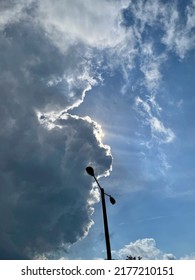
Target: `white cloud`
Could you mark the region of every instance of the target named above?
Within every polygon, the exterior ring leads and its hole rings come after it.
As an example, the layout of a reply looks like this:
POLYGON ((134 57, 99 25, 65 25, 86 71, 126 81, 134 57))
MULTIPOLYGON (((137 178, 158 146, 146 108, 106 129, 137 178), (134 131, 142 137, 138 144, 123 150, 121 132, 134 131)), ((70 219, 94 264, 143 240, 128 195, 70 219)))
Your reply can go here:
POLYGON ((161 3, 160 1, 151 1, 153 0, 143 1, 142 0, 134 2, 134 5, 130 5, 132 12, 135 17, 136 26, 139 30, 139 32, 143 32, 147 25, 152 26, 157 23, 164 11, 164 7, 161 3))
POLYGON ((167 155, 161 151, 160 153, 159 151, 159 155, 158 157, 161 163, 162 168, 161 170, 164 175, 164 170, 167 171, 172 167, 169 163, 167 157, 167 155))
MULTIPOLYGON (((140 122, 145 128, 149 127, 150 134, 141 135, 145 140, 141 140, 150 150, 155 147, 157 148, 157 158, 160 164, 160 171, 164 174, 170 167, 166 154, 159 147, 163 144, 168 144, 173 142, 176 137, 174 131, 165 124, 162 117, 163 110, 157 101, 160 85, 163 83, 161 70, 165 62, 168 58, 168 52, 165 48, 162 52, 156 47, 158 38, 151 33, 158 28, 166 34, 169 28, 164 26, 171 20, 172 25, 169 29, 173 28, 177 18, 178 12, 175 3, 168 4, 164 4, 160 1, 137 1, 130 4, 127 10, 130 14, 132 22, 131 28, 133 28, 137 45, 137 53, 136 54, 139 59, 137 65, 140 71, 143 73, 144 77, 140 79, 139 89, 140 95, 135 97, 135 106, 140 118, 140 122), (175 10, 176 12, 172 15, 170 11, 175 10), (153 27, 152 31, 149 30, 153 27)), ((172 34, 170 30, 169 36, 172 34)), ((124 91, 127 88, 123 87, 124 91)))
POLYGON ((152 165, 149 159, 151 150, 156 152, 155 153, 156 166, 153 167, 164 176, 171 167, 169 163, 168 156, 164 151, 162 145, 167 144, 173 143, 176 137, 174 131, 170 128, 165 126, 162 120, 162 111, 160 107, 155 99, 155 95, 150 95, 152 96, 147 96, 147 99, 142 99, 139 95, 135 99, 135 108, 139 115, 140 119, 145 131, 145 127, 149 129, 144 136, 141 133, 140 140, 140 145, 144 145, 148 150, 148 157, 149 163, 147 160, 147 165, 152 165), (141 139, 144 138, 144 140, 141 139))
POLYGON ((130 6, 133 14, 135 18, 135 27, 140 40, 144 31, 145 31, 148 26, 153 27, 158 27, 164 33, 161 39, 162 43, 166 45, 167 49, 173 51, 182 59, 184 58, 188 51, 194 49, 195 36, 193 30, 195 26, 195 6, 194 1, 189 1, 189 4, 187 4, 185 10, 185 14, 180 13, 177 1, 174 1, 166 3, 162 3, 162 1, 154 1, 150 0, 145 2, 141 0, 135 2, 135 4, 130 6))
POLYGON ((153 106, 157 107, 157 111, 159 112, 159 108, 158 105, 152 97, 152 102, 150 102, 150 97, 149 99, 145 101, 138 96, 135 99, 135 104, 138 111, 143 117, 143 122, 148 125, 150 125, 151 131, 151 135, 152 139, 158 141, 156 142, 160 144, 163 143, 171 143, 175 139, 175 135, 173 131, 169 128, 165 127, 165 126, 161 120, 156 116, 155 116, 151 107, 150 103, 152 103, 153 106))
POLYGON ((50 0, 39 1, 39 10, 37 19, 46 31, 48 35, 62 50, 67 48, 67 45, 76 44, 74 43, 82 42, 92 47, 104 48, 107 47, 114 47, 125 39, 125 30, 120 26, 121 18, 119 11, 127 6, 127 1, 110 1, 102 0, 93 2, 89 0, 83 1, 82 0, 68 1, 60 0, 54 3, 54 2, 50 0))
POLYGON ((160 249, 157 248, 155 240, 152 238, 146 238, 142 239, 139 239, 134 242, 131 242, 130 244, 123 246, 125 247, 119 250, 120 251, 115 252, 116 256, 117 256, 122 259, 126 259, 127 256, 131 256, 136 257, 141 256, 142 258, 143 259, 148 260, 167 259, 175 259, 175 256, 172 254, 163 253, 160 249))
POLYGON ((170 50, 175 51, 178 56, 182 59, 184 58, 188 51, 194 49, 195 41, 195 36, 193 30, 195 26, 195 7, 194 2, 191 2, 191 3, 187 5, 185 12, 186 16, 186 22, 182 19, 180 14, 175 3, 172 4, 174 5, 168 5, 168 9, 167 7, 163 20, 162 18, 162 25, 165 33, 162 39, 162 41, 170 50))
POLYGON ((156 117, 151 117, 149 120, 153 137, 156 138, 159 134, 158 140, 159 142, 164 143, 169 143, 174 141, 175 136, 173 132, 170 128, 166 128, 162 122, 156 117))
POLYGON ((124 248, 120 249, 118 253, 121 258, 123 258, 129 255, 136 256, 136 257, 140 256, 144 259, 156 259, 160 252, 160 251, 156 246, 155 240, 150 238, 151 239, 146 239, 138 240, 134 242, 131 242, 128 246, 127 244, 124 248))
POLYGON ((193 253, 189 255, 186 255, 180 259, 185 260, 195 260, 195 253, 193 253))
POLYGON ((70 47, 77 46, 74 50, 80 56, 85 59, 89 67, 93 62, 100 74, 96 70, 95 77, 99 75, 100 79, 97 80, 101 82, 101 73, 105 71, 113 72, 112 71, 119 67, 123 73, 124 78, 128 79, 131 70, 134 66, 134 59, 137 53, 136 46, 135 48, 136 40, 135 35, 132 28, 126 30, 122 24, 122 10, 127 7, 131 1, 122 0, 122 1, 106 0, 94 1, 88 0, 84 1, 80 0, 70 1, 59 0, 57 3, 51 0, 47 0, 45 1, 38 1, 38 7, 35 20, 55 46, 63 53, 67 52, 70 47))
POLYGON ((163 63, 166 59, 166 55, 164 54, 157 55, 151 42, 149 43, 142 43, 141 48, 141 61, 140 70, 143 72, 144 76, 144 83, 149 92, 156 91, 159 87, 159 85, 161 81, 162 76, 160 70, 161 67, 163 63))
MULTIPOLYGON (((116 258, 122 259, 126 259, 127 256, 131 256, 136 257, 140 256, 145 260, 174 260, 178 259, 173 253, 168 253, 164 252, 157 247, 156 241, 152 238, 145 238, 143 239, 139 239, 126 245, 121 249, 113 252, 116 258)), ((179 259, 184 260, 194 260, 195 258, 195 253, 191 253, 193 254, 186 255, 183 257, 179 258, 179 259)))

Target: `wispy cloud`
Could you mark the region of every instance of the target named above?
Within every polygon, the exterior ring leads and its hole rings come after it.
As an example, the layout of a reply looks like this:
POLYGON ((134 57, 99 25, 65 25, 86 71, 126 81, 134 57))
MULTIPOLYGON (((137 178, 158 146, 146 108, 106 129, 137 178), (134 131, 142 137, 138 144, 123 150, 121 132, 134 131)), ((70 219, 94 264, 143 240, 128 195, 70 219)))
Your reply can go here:
MULTIPOLYGON (((135 104, 137 108, 139 113, 143 116, 143 122, 145 122, 145 124, 150 126, 151 132, 151 136, 152 140, 157 141, 157 143, 161 144, 162 143, 170 143, 174 140, 175 136, 174 132, 169 128, 166 128, 163 123, 158 117, 153 114, 152 109, 150 103, 150 99, 145 101, 138 96, 135 99, 135 104)), ((154 105, 154 99, 152 102, 153 102, 154 105)))
POLYGON ((160 69, 163 63, 165 62, 166 58, 166 54, 163 54, 157 55, 151 42, 147 43, 141 43, 141 59, 140 70, 143 72, 144 76, 144 84, 150 93, 151 92, 156 92, 158 89, 161 82, 162 75, 160 69))
POLYGON ((162 42, 166 45, 169 50, 173 51, 182 59, 184 58, 188 51, 194 49, 195 37, 193 30, 195 26, 195 5, 194 1, 190 1, 190 2, 185 8, 185 17, 183 20, 182 16, 179 11, 177 6, 177 2, 176 1, 171 4, 169 3, 167 7, 168 8, 164 10, 164 14, 162 19, 161 20, 162 26, 164 31, 164 35, 162 38, 162 42))

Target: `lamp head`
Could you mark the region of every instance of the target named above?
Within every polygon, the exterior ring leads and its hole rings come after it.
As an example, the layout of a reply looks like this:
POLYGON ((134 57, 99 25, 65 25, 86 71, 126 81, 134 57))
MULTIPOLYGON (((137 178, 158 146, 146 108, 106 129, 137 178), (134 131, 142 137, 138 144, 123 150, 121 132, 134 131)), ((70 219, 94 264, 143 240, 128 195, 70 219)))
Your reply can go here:
POLYGON ((94 177, 95 176, 94 171, 94 170, 91 166, 87 166, 89 167, 86 167, 86 171, 90 176, 94 177))
POLYGON ((113 203, 113 206, 116 202, 116 200, 111 196, 110 195, 110 201, 112 205, 113 203))

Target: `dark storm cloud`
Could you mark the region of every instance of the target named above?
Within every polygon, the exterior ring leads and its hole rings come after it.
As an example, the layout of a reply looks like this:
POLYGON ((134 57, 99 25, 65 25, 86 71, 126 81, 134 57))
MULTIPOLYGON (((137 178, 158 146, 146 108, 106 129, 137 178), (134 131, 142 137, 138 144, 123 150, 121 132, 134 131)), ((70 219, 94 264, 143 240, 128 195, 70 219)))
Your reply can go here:
POLYGON ((9 217, 6 217, 5 225, 10 227, 9 232, 12 241, 17 248, 33 250, 36 254, 54 250, 63 243, 71 243, 76 242, 78 238, 84 236, 87 232, 90 219, 90 212, 87 203, 89 196, 90 187, 88 178, 84 173, 85 168, 91 159, 103 169, 109 168, 111 157, 105 157, 105 150, 97 146, 97 141, 93 133, 93 127, 88 123, 82 120, 76 120, 71 118, 64 121, 64 127, 61 123, 61 128, 55 128, 51 130, 45 130, 39 127, 37 135, 32 135, 32 128, 25 132, 31 134, 32 140, 28 139, 28 136, 22 135, 23 139, 19 139, 20 144, 15 144, 6 154, 8 159, 4 163, 4 176, 6 180, 9 175, 10 185, 8 186, 4 183, 5 188, 9 187, 4 194, 3 201, 1 205, 4 216, 8 210, 9 217), (19 148, 21 144, 23 151, 19 148))
POLYGON ((66 244, 71 244, 86 235, 91 224, 91 211, 88 201, 90 197, 91 183, 90 179, 85 173, 85 168, 89 163, 93 163, 98 173, 104 173, 111 166, 111 157, 104 146, 100 145, 94 131, 98 129, 94 123, 83 119, 74 117, 68 114, 64 119, 56 119, 51 128, 45 125, 47 118, 52 116, 53 112, 65 111, 77 102, 82 100, 84 91, 89 87, 89 83, 85 77, 87 67, 80 57, 76 54, 73 47, 67 49, 65 54, 61 53, 44 34, 43 30, 34 25, 28 11, 25 18, 21 17, 17 22, 10 20, 1 25, 0 44, 0 99, 0 182, 0 259, 19 259, 28 258, 54 251, 66 244))

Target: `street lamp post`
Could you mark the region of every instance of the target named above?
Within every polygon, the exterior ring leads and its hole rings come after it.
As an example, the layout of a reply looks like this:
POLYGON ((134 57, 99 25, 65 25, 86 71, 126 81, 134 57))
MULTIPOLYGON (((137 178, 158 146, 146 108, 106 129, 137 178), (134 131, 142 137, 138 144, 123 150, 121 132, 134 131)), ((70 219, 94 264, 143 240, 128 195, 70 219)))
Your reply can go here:
POLYGON ((105 193, 103 188, 100 185, 96 177, 95 176, 94 171, 92 167, 88 166, 86 169, 87 173, 91 176, 93 177, 97 184, 100 190, 101 194, 102 207, 103 213, 104 226, 105 236, 106 245, 107 253, 107 259, 110 260, 112 259, 111 252, 110 240, 109 235, 108 223, 107 216, 106 206, 105 199, 105 195, 109 196, 110 198, 110 202, 113 204, 117 203, 116 202, 114 198, 112 196, 105 193))

